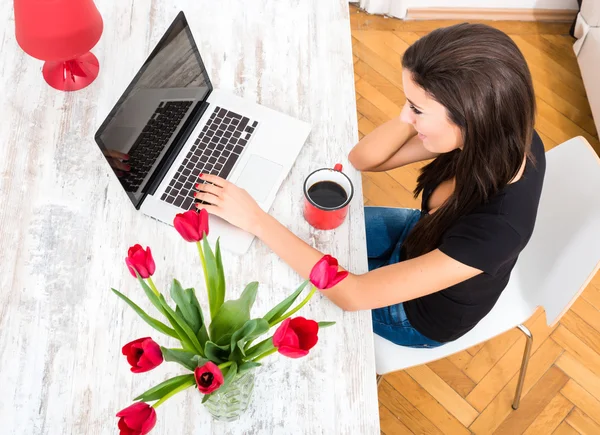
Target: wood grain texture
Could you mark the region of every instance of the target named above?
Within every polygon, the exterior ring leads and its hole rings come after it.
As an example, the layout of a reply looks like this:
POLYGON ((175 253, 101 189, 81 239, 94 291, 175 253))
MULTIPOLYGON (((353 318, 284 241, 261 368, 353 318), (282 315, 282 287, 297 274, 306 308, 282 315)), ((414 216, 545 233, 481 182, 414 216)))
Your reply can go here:
POLYGON ((600 425, 596 424, 593 420, 580 410, 577 408, 567 417, 566 422, 571 426, 578 432, 585 435, 594 435, 600 433, 600 425))
POLYGON ((473 381, 448 358, 446 358, 427 364, 434 372, 464 398, 471 392, 475 385, 473 381))
MULTIPOLYGON (((392 63, 398 66, 397 58, 400 58, 395 53, 391 56, 391 64, 386 57, 381 57, 368 46, 353 36, 353 51, 358 58, 375 70, 379 74, 395 86, 402 90, 402 71, 393 66, 392 63)), ((382 49, 377 50, 382 52, 382 49)))
POLYGON ((564 385, 569 381, 569 377, 556 367, 551 367, 544 375, 521 402, 519 409, 511 413, 509 417, 505 419, 502 424, 494 433, 497 434, 522 433, 527 427, 533 423, 536 418, 559 392, 564 385))
POLYGON ((565 421, 564 420, 553 433, 552 431, 552 435, 579 435, 579 432, 576 430, 565 421))
POLYGON ((383 434, 390 435, 412 435, 413 433, 393 414, 384 406, 380 405, 379 409, 381 426, 381 430, 383 434))
POLYGON ((572 333, 564 326, 560 325, 551 335, 552 339, 566 350, 589 369, 598 376, 600 376, 600 355, 587 346, 585 343, 572 333))
POLYGON ((386 376, 388 383, 415 407, 441 431, 445 434, 457 435, 460 434, 467 434, 470 432, 455 417, 424 388, 403 370, 386 376))
POLYGON ((561 320, 561 323, 571 332, 586 344, 591 349, 595 352, 600 354, 600 331, 595 330, 580 317, 572 311, 570 311, 565 314, 561 320))
POLYGON ((465 426, 469 426, 475 419, 478 415, 477 411, 453 389, 438 376, 426 365, 414 367, 405 370, 408 374, 424 388, 458 420, 465 426))
POLYGON ((450 361, 461 370, 467 365, 472 358, 472 356, 466 351, 461 351, 446 358, 450 361))
POLYGON ((597 309, 600 309, 600 289, 599 289, 595 286, 591 284, 590 284, 586 290, 582 293, 582 298, 592 305, 597 309))
POLYGON ((485 345, 485 343, 480 343, 480 344, 470 347, 472 348, 467 349, 467 352, 473 356, 473 357, 477 355, 477 354, 485 345))
POLYGON ((579 316, 588 324, 593 328, 598 331, 600 330, 600 316, 598 316, 598 310, 589 303, 583 298, 578 298, 573 304, 570 310, 579 316))
POLYGON ((356 93, 369 101, 390 119, 396 117, 402 108, 396 104, 385 95, 371 85, 365 80, 360 80, 356 82, 355 81, 356 93))
POLYGON ((600 378, 588 369, 568 352, 564 352, 555 364, 572 379, 579 383, 581 385, 600 402, 600 378))
POLYGON ((600 403, 580 385, 575 380, 569 380, 565 386, 561 391, 561 393, 584 413, 591 417, 595 423, 600 425, 600 403))
MULTIPOLYGON (((467 397, 467 399, 471 405, 480 411, 483 411, 499 392, 513 377, 519 370, 525 344, 525 337, 521 334, 518 340, 514 343, 502 357, 476 386, 467 397)), ((535 353, 540 345, 544 342, 550 331, 546 324, 544 316, 534 316, 527 322, 527 326, 530 330, 535 338, 532 347, 532 353, 535 353)))
MULTIPOLYGON (((515 375, 511 380, 498 394, 494 399, 477 418, 470 427, 472 432, 483 435, 492 433, 501 425, 504 420, 512 414, 513 410, 511 406, 513 401, 518 375, 515 375)), ((528 369, 523 388, 524 399, 532 388, 552 366, 563 350, 551 340, 546 340, 532 357, 529 363, 528 369)))
POLYGON ((396 182, 388 173, 382 172, 371 172, 363 174, 363 180, 368 179, 373 183, 388 197, 394 198, 400 204, 413 208, 420 208, 420 201, 414 198, 413 193, 408 191, 401 185, 396 182))
POLYGON ((570 46, 566 47, 562 44, 557 44, 547 39, 542 35, 531 34, 529 35, 524 35, 520 36, 521 40, 525 41, 536 48, 542 53, 574 74, 579 77, 581 76, 578 65, 577 60, 574 56, 570 56, 573 50, 572 45, 576 41, 572 38, 570 46))
POLYGON ((482 347, 473 358, 469 364, 465 367, 464 371, 473 381, 478 382, 482 380, 485 375, 489 372, 502 357, 506 353, 507 349, 519 339, 521 334, 518 330, 512 329, 491 340, 482 347))
POLYGON ((402 395, 384 379, 381 383, 379 389, 380 396, 385 403, 387 408, 412 432, 418 434, 423 434, 440 435, 443 433, 431 422, 408 400, 402 395))
POLYGON ((524 435, 532 435, 552 433, 561 423, 565 418, 573 409, 575 406, 560 394, 556 394, 537 417, 524 433, 524 435))
POLYGON ((369 119, 365 117, 361 117, 358 121, 358 125, 359 133, 361 133, 364 135, 368 134, 376 128, 375 124, 372 123, 369 119))
MULTIPOLYGON (((22 52, 15 41, 12 2, 0 2, 1 90, 4 102, 0 119, 0 252, 0 386, 0 432, 8 434, 113 434, 117 432, 115 412, 131 404, 134 396, 169 377, 183 372, 172 362, 144 375, 132 375, 119 347, 132 339, 150 335, 169 347, 175 343, 158 336, 109 290, 117 287, 151 313, 155 313, 123 265, 127 247, 137 242, 152 247, 157 264, 156 283, 162 289, 176 276, 186 286, 195 286, 207 312, 200 270, 194 246, 183 242, 174 230, 135 211, 94 142, 95 131, 178 12, 184 9, 214 85, 311 123, 313 131, 271 209, 272 214, 308 243, 333 255, 353 272, 362 273, 367 269, 360 175, 345 164, 358 192, 347 222, 334 232, 315 232, 300 216, 301 182, 309 171, 337 161, 347 162, 346 156, 357 137, 348 1, 290 0, 266 0, 259 2, 188 0, 136 2, 95 1, 104 19, 104 34, 93 51, 101 62, 100 76, 90 87, 75 93, 57 92, 45 84, 40 73, 42 63, 22 52)), ((253 402, 245 415, 234 424, 213 423, 193 388, 174 397, 158 409, 157 434, 323 434, 379 434, 371 320, 369 312, 345 313, 322 297, 316 297, 301 313, 306 317, 337 322, 337 326, 321 331, 319 344, 303 361, 271 356, 258 373, 253 402)), ((255 279, 261 283, 253 314, 260 316, 297 286, 301 279, 262 244, 257 241, 243 258, 224 253, 229 298, 237 298, 246 283, 255 279)))

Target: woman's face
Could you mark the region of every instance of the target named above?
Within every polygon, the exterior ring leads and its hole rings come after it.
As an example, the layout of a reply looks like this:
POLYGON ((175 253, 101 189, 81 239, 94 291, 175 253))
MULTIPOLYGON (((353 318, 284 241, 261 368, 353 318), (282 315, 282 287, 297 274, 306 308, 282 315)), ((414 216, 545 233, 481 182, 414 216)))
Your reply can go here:
POLYGON ((402 110, 400 117, 403 122, 412 124, 417 131, 424 146, 427 150, 436 153, 446 153, 462 147, 462 135, 458 126, 449 120, 446 108, 433 99, 421 88, 413 82, 410 71, 404 69, 402 74, 403 76, 403 85, 406 98, 406 102, 402 110))

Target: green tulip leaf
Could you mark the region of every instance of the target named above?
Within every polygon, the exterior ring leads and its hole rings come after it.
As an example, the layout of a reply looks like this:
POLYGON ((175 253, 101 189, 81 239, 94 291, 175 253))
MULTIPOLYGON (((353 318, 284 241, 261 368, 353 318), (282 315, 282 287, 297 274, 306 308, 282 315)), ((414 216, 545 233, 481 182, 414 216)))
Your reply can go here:
MULTIPOLYGON (((193 353, 199 353, 185 332, 180 326, 173 316, 169 314, 170 313, 163 309, 165 315, 169 321, 169 322, 178 335, 178 338, 184 350, 189 351, 193 353)), ((173 315, 178 315, 175 311, 173 315)), ((164 305, 167 305, 166 300, 164 305)), ((168 308, 172 311, 170 307, 168 308)))
POLYGON ((261 366, 261 363, 256 362, 252 361, 247 361, 249 362, 245 362, 239 366, 238 371, 240 374, 248 370, 261 366))
POLYGON ((306 286, 310 281, 306 280, 288 297, 281 302, 271 310, 263 317, 267 322, 271 323, 275 321, 284 315, 284 314, 295 301, 300 294, 306 286))
POLYGON ((209 328, 210 332, 210 336, 215 343, 220 345, 229 344, 231 337, 238 329, 242 328, 247 321, 250 320, 250 311, 255 300, 258 288, 258 282, 251 282, 243 291, 239 299, 235 300, 231 300, 224 302, 217 313, 213 318, 209 328))
POLYGON ((199 315, 196 308, 189 299, 189 295, 185 293, 185 292, 178 280, 174 279, 171 288, 170 294, 177 307, 181 312, 182 316, 190 328, 195 332, 199 330, 200 326, 200 322, 199 315))
POLYGON ((199 357, 193 352, 186 351, 182 349, 172 349, 161 347, 162 354, 165 361, 178 363, 189 370, 194 371, 198 364, 196 357, 199 357))
POLYGON ((256 357, 274 348, 273 342, 272 341, 272 337, 269 337, 256 345, 247 350, 245 353, 246 354, 245 359, 248 360, 256 357))
POLYGON ((165 315, 167 315, 171 324, 180 337, 180 340, 185 350, 194 351, 201 355, 205 355, 195 334, 187 324, 181 315, 179 314, 170 307, 162 295, 160 295, 159 300, 165 311, 165 315))
POLYGON ((212 394, 211 392, 210 394, 208 394, 204 395, 204 396, 201 402, 203 404, 208 401, 208 400, 212 394))
POLYGON ((220 388, 226 389, 232 381, 237 373, 237 365, 234 361, 230 367, 229 365, 229 368, 227 372, 224 376, 224 382, 222 386, 220 388))
POLYGON ((218 238, 216 242, 216 249, 215 253, 216 257, 216 263, 218 275, 218 282, 216 294, 215 298, 216 300, 216 306, 215 313, 221 307, 224 302, 225 298, 226 290, 226 284, 223 265, 222 262, 222 258, 220 246, 220 238, 218 238))
POLYGON ((324 321, 322 322, 318 322, 319 329, 320 328, 324 328, 332 326, 336 324, 336 322, 330 321, 324 321))
POLYGON ((120 292, 113 288, 112 291, 129 305, 143 320, 155 329, 160 332, 164 334, 180 340, 180 338, 177 332, 163 323, 145 313, 141 308, 120 292))
POLYGON ((257 319, 252 319, 247 321, 242 328, 238 329, 231 337, 231 351, 233 358, 231 356, 229 360, 241 359, 244 355, 245 357, 244 348, 247 343, 264 334, 270 329, 269 323, 263 318, 259 318, 257 319))
POLYGON ((218 364, 227 361, 229 354, 230 344, 224 345, 218 345, 210 341, 207 341, 205 347, 205 354, 207 358, 213 362, 218 364))
POLYGON ((202 309, 198 300, 196 296, 194 288, 189 288, 184 290, 187 300, 196 308, 198 315, 200 325, 199 329, 195 331, 198 339, 203 349, 205 344, 209 339, 207 328, 205 323, 202 309))
POLYGON ((221 296, 221 290, 225 285, 220 283, 220 274, 217 266, 217 262, 214 254, 205 236, 202 241, 206 271, 206 279, 211 319, 214 319, 219 309, 223 302, 224 292, 221 296))
POLYGON ((144 402, 148 402, 162 399, 165 396, 174 390, 181 387, 186 384, 190 384, 189 386, 195 385, 195 379, 193 374, 187 374, 168 379, 143 393, 134 399, 136 401, 140 400, 144 402))

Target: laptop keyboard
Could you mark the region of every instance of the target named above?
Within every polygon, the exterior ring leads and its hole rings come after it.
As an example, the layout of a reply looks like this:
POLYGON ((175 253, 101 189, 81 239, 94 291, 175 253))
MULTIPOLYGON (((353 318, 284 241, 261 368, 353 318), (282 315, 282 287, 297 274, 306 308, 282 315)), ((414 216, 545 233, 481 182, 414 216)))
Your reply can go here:
POLYGON ((162 196, 161 200, 187 210, 194 208, 196 199, 194 197, 196 183, 203 182, 199 177, 199 173, 217 175, 223 178, 227 178, 258 125, 258 121, 253 121, 236 113, 216 106, 209 120, 196 140, 162 196))
POLYGON ((131 165, 131 170, 122 178, 122 182, 126 189, 131 192, 136 192, 163 150, 177 128, 185 116, 193 101, 169 101, 167 102, 161 102, 147 123, 129 152, 130 159, 127 163, 131 165))

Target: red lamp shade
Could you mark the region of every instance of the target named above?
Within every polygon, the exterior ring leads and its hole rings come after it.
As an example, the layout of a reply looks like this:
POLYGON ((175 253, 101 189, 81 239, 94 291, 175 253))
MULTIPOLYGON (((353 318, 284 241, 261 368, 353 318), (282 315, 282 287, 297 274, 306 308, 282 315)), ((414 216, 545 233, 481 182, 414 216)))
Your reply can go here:
POLYGON ((70 91, 82 89, 94 81, 98 74, 99 68, 98 60, 89 50, 94 47, 100 38, 103 28, 103 22, 100 14, 92 0, 14 0, 16 39, 23 50, 33 57, 46 61, 43 68, 43 75, 47 83, 56 89, 70 91))

